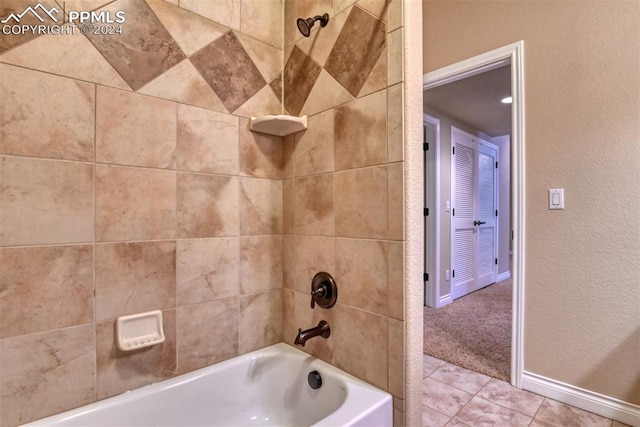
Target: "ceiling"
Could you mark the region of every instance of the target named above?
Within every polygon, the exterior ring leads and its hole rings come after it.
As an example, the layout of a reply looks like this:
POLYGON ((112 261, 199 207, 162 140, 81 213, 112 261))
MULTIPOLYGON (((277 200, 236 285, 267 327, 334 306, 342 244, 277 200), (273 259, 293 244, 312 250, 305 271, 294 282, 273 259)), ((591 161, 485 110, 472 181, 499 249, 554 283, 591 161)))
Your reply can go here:
POLYGON ((511 75, 511 67, 508 65, 431 89, 424 91, 424 107, 432 109, 451 117, 491 136, 499 136, 511 133, 511 104, 501 104, 500 99, 510 95, 511 75))

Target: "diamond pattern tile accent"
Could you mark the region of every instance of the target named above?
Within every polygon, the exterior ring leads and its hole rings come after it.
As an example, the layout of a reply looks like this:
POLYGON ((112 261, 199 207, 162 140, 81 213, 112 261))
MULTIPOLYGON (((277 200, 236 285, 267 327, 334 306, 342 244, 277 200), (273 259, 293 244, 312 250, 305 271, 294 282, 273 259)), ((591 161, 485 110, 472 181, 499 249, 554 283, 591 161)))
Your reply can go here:
POLYGON ((295 45, 284 69, 284 83, 285 93, 284 97, 285 107, 287 111, 294 115, 298 115, 305 103, 321 71, 321 67, 299 48, 295 45))
MULTIPOLYGON (((23 13, 28 6, 33 7, 36 2, 32 3, 24 0, 2 0, 0 3, 0 20, 9 19, 5 24, 9 26, 18 25, 37 25, 41 24, 48 25, 56 23, 50 17, 45 14, 44 10, 51 11, 53 18, 61 20, 62 15, 61 8, 51 0, 41 0, 42 8, 32 9, 37 14, 44 20, 44 23, 38 20, 34 13, 26 13, 20 18, 16 20, 17 15, 23 13)), ((31 32, 27 31, 22 34, 15 35, 13 34, 2 34, 0 37, 0 53, 12 47, 37 37, 31 32)))
POLYGON ((385 47, 385 24, 370 15, 357 6, 354 6, 325 64, 325 70, 330 74, 354 96, 358 95, 378 60, 385 47))
POLYGON ((221 100, 227 109, 232 112, 261 90, 267 83, 254 63, 234 33, 230 31, 209 44, 192 56, 190 60, 221 100))
POLYGON ((110 11, 112 15, 117 11, 121 10, 126 12, 126 22, 122 24, 123 28, 123 34, 104 35, 88 35, 89 39, 133 89, 137 90, 187 57, 174 39, 145 2, 136 0, 119 0, 100 10, 103 11, 110 11))

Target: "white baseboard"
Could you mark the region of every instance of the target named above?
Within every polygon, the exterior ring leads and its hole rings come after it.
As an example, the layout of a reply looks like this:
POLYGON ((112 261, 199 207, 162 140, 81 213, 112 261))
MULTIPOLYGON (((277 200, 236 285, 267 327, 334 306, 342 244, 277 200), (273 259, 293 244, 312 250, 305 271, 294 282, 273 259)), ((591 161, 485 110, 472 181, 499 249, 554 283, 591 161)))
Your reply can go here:
POLYGON ((538 394, 617 421, 636 427, 640 427, 640 406, 626 402, 588 390, 525 371, 524 370, 522 380, 522 388, 538 394))
POLYGON ((512 276, 511 275, 510 271, 506 271, 497 275, 496 282, 500 282, 504 280, 508 279, 512 276))

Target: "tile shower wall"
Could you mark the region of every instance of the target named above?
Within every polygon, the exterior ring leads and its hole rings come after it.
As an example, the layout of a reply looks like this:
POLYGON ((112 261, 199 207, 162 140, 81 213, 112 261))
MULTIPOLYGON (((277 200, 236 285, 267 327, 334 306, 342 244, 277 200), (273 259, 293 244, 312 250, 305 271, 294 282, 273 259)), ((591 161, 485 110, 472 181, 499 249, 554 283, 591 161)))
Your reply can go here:
POLYGON ((285 109, 292 115, 309 115, 308 130, 285 138, 284 197, 284 239, 283 340, 291 344, 299 327, 306 328, 316 325, 321 318, 329 322, 333 332, 329 340, 315 339, 309 341, 304 350, 327 361, 352 374, 394 394, 394 425, 404 425, 404 329, 403 268, 404 260, 403 199, 403 121, 402 3, 398 0, 321 0, 309 1, 287 0, 285 4, 284 41, 285 63, 283 75, 285 109), (329 310, 310 309, 310 285, 313 274, 323 270, 331 273, 339 284, 338 304, 329 310), (315 26, 310 38, 304 38, 296 31, 296 18, 318 15, 328 12, 331 19, 325 28, 315 26))
MULTIPOLYGON (((84 10, 88 7, 127 12, 123 36, 46 35, 35 37, 0 36, 0 343, 0 426, 11 426, 53 414, 181 373, 187 372, 282 340, 283 224, 283 140, 248 132, 248 116, 282 112, 282 0, 182 1, 138 0, 96 1, 66 0, 66 10, 84 10), (114 345, 114 320, 119 315, 162 309, 166 341, 161 345, 129 353, 119 352, 114 345)), ((2 0, 0 15, 23 11, 32 1, 2 0)), ((62 7, 51 0, 42 0, 43 5, 62 7)))

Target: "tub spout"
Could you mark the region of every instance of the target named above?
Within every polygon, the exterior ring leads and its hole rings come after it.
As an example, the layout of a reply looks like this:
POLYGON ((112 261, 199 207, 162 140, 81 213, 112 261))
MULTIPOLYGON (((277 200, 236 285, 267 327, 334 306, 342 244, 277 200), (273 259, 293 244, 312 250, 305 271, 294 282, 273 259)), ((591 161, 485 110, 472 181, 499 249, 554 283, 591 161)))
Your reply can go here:
POLYGON ((316 327, 311 328, 306 330, 299 329, 296 337, 294 343, 297 347, 298 346, 304 347, 307 340, 317 336, 321 336, 326 339, 330 336, 330 329, 329 325, 325 320, 321 320, 316 327))

